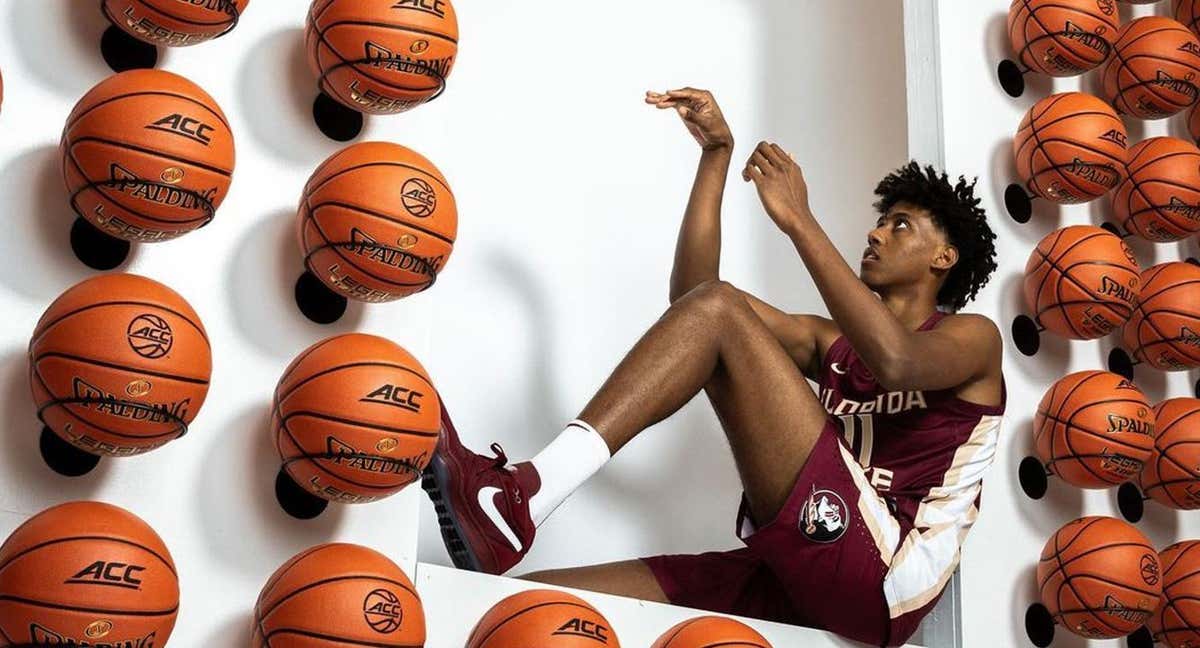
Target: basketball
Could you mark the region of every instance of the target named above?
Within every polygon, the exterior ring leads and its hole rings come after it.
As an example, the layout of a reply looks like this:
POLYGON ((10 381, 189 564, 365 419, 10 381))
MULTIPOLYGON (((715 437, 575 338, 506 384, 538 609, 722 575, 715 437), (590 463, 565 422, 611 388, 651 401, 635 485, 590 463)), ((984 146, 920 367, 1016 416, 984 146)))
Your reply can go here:
POLYGON ((1195 34, 1200 34, 1200 0, 1173 0, 1173 5, 1172 14, 1175 19, 1186 27, 1195 34))
POLYGON ((175 565, 164 542, 146 522, 122 508, 98 502, 72 502, 50 508, 30 518, 10 535, 0 548, 0 632, 5 646, 162 646, 168 643, 178 612, 180 593, 175 565))
POLYGON ((306 185, 298 213, 298 236, 306 267, 330 289, 348 298, 373 303, 396 300, 429 288, 450 258, 457 233, 458 222, 455 198, 441 172, 428 159, 402 146, 381 141, 354 144, 331 156, 317 168, 306 185))
POLYGON ((359 545, 334 543, 312 547, 291 558, 271 576, 261 591, 254 609, 253 646, 269 646, 273 648, 307 648, 319 645, 357 646, 409 648, 423 646, 426 638, 425 617, 420 598, 409 578, 400 567, 381 553, 359 545))
POLYGON ((1162 591, 1162 577, 1158 556, 1149 541, 1132 525, 1112 517, 1091 516, 1077 519, 1060 528, 1044 546, 1037 568, 1038 585, 1042 601, 1056 622, 1078 635, 1091 638, 1111 638, 1125 636, 1142 626, 1157 608, 1162 591))
POLYGON ((299 485, 318 497, 341 503, 367 503, 392 495, 417 479, 430 460, 440 432, 440 400, 424 368, 411 354, 391 341, 371 335, 353 333, 329 338, 306 349, 285 371, 275 391, 271 418, 277 447, 286 472, 299 485))
POLYGON ((670 629, 657 639, 651 648, 771 648, 771 644, 754 629, 736 620, 724 617, 712 616, 703 616, 681 622, 670 629))
POLYGON ((1031 254, 1026 264, 1023 288, 1026 306, 1037 322, 1055 334, 1071 339, 1095 339, 1105 336, 1126 322, 1130 317, 1136 304, 1141 280, 1136 258, 1130 248, 1117 236, 1099 227, 1082 225, 1062 228, 1045 236, 1031 254))
POLYGON ((1144 394, 1128 380, 1114 373, 1093 370, 1070 374, 1053 384, 1040 401, 1034 420, 1035 450, 1044 465, 1053 473, 1068 483, 1081 488, 1106 488, 1137 478, 1153 449, 1155 425, 1154 413, 1144 394))
POLYGON ((1158 609, 1149 619, 1147 625, 1156 641, 1172 648, 1193 648, 1200 645, 1200 573, 1200 541, 1185 541, 1171 545, 1158 554, 1163 576, 1163 590, 1158 609))
POLYGON ((1146 362, 1155 368, 1166 371, 1181 371, 1200 367, 1200 267, 1184 262, 1170 262, 1151 267, 1142 273, 1139 301, 1122 332, 1123 346, 1139 360, 1146 362))
POLYGON ((1126 178, 1112 195, 1114 217, 1126 231, 1153 242, 1171 242, 1180 240, 1200 231, 1200 148, 1189 142, 1171 137, 1155 137, 1139 143, 1129 149, 1126 178))
POLYGON ((76 104, 65 125, 60 142, 62 170, 71 206, 77 214, 111 236, 134 242, 159 242, 177 237, 209 223, 229 190, 235 159, 233 138, 226 118, 213 99, 199 87, 181 76, 158 70, 133 70, 114 75, 97 84, 76 104))
POLYGON ((89 453, 108 456, 128 456, 148 452, 183 435, 206 399, 212 367, 211 352, 205 329, 192 307, 177 293, 162 284, 138 275, 117 273, 90 278, 68 289, 51 304, 36 325, 28 350, 30 384, 40 420, 60 438, 89 453))
POLYGON ((1121 29, 1112 55, 1102 72, 1103 93, 1120 113, 1144 119, 1158 119, 1176 114, 1194 103, 1200 90, 1196 78, 1200 68, 1200 41, 1184 24, 1166 17, 1150 16, 1131 21, 1121 29))
POLYGON ((1031 194, 1058 203, 1077 203, 1086 202, 1102 195, 1117 186, 1122 179, 1126 157, 1127 134, 1124 125, 1111 107, 1096 97, 1076 92, 1050 95, 1036 103, 1022 119, 1013 143, 1018 174, 1031 194))
POLYGON ((151 44, 171 47, 194 45, 221 36, 233 29, 250 0, 103 0, 102 7, 105 16, 116 26, 135 38, 151 44))
POLYGON ((1153 451, 1140 476, 1140 486, 1144 494, 1168 508, 1187 510, 1200 508, 1200 400, 1193 398, 1173 398, 1158 404, 1154 409, 1156 428, 1153 451))
POLYGON ((619 641, 611 626, 602 614, 585 601, 576 596, 560 591, 539 589, 521 592, 510 596, 495 604, 476 624, 469 637, 466 648, 525 648, 535 646, 553 646, 557 648, 620 648, 619 641))
POLYGON ((1112 0, 1013 0, 1008 13, 1007 30, 1013 51, 1025 67, 1038 72, 1055 76, 1074 76, 1095 68, 1108 58, 1118 32, 1120 18, 1112 0))
POLYGON ((458 46, 458 23, 452 3, 448 0, 314 0, 308 14, 305 33, 305 48, 311 70, 318 80, 319 89, 348 108, 368 114, 392 114, 406 111, 436 97, 442 90, 455 62, 458 46))

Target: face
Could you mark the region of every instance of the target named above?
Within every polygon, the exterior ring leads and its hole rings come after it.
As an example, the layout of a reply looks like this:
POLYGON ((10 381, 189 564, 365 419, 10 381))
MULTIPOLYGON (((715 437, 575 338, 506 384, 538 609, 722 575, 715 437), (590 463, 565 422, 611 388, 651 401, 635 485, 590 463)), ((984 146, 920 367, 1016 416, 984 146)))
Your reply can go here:
POLYGON ((872 290, 879 292, 895 286, 909 286, 925 281, 940 282, 945 273, 957 260, 957 251, 948 244, 945 234, 934 222, 928 210, 908 203, 897 203, 887 214, 878 217, 873 229, 868 234, 867 247, 863 252, 860 267, 860 277, 872 290))

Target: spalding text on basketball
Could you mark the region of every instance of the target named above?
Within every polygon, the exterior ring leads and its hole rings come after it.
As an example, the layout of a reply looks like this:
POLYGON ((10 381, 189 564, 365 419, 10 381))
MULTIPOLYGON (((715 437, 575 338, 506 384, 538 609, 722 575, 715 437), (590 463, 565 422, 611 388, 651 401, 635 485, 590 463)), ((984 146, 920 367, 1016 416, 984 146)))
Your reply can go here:
POLYGON ((109 639, 99 642, 93 642, 86 639, 78 639, 35 623, 30 625, 30 639, 37 646, 55 646, 59 645, 82 648, 155 648, 155 642, 156 632, 152 632, 144 637, 140 638, 120 639, 109 639))

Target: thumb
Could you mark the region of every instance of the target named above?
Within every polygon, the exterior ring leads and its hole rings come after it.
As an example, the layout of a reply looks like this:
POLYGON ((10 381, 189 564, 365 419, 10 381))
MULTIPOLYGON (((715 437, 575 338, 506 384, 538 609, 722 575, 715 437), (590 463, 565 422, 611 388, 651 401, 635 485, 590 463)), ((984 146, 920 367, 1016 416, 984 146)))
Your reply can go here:
POLYGON ((681 118, 685 120, 691 120, 693 115, 693 111, 689 108, 681 105, 677 107, 677 111, 681 118))

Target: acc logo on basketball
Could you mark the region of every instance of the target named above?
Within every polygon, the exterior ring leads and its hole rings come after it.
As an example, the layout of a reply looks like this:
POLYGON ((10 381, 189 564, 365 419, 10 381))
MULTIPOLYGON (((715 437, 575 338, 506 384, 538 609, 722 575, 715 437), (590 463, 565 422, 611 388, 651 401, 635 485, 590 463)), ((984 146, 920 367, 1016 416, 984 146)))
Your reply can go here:
POLYGON ((577 618, 573 618, 565 623, 557 630, 552 633, 552 635, 564 635, 585 637, 599 642, 607 644, 608 640, 608 628, 593 621, 585 620, 577 618))
POLYGON ((165 319, 153 314, 140 314, 131 321, 127 330, 127 338, 133 350, 142 356, 151 359, 156 359, 164 356, 170 351, 173 341, 172 331, 165 319))
POLYGON ((176 113, 163 117, 145 127, 149 129, 158 130, 181 136, 208 146, 211 142, 211 133, 215 128, 196 119, 176 113))
POLYGON ((394 9, 412 9, 422 11, 436 16, 440 18, 445 18, 445 4, 444 0, 399 0, 391 6, 394 9))
POLYGON ((366 621, 373 630, 385 634, 393 632, 400 628, 402 617, 402 610, 397 596, 390 591, 383 589, 378 589, 371 592, 364 600, 363 608, 366 621))
POLYGON ((86 626, 84 633, 89 638, 95 639, 102 638, 109 634, 113 627, 113 622, 106 620, 98 620, 86 626))
POLYGON ((418 412, 422 409, 419 400, 425 395, 420 392, 413 391, 405 387, 389 384, 385 384, 374 390, 360 400, 360 402, 372 402, 394 406, 414 412, 418 412))
POLYGON ((118 562, 110 562, 101 560, 88 565, 63 583, 68 584, 86 584, 110 586, 131 589, 139 589, 143 581, 138 577, 139 573, 145 571, 146 567, 118 562))
POLYGON ((849 511, 842 497, 832 490, 814 490, 801 509, 799 527, 803 535, 811 541, 819 543, 830 543, 842 538, 849 523, 849 511))
POLYGON ((436 207, 437 201, 436 194, 432 186, 422 178, 411 178, 402 186, 402 203, 406 210, 414 216, 424 218, 432 214, 436 207))
POLYGON ((1158 583, 1160 579, 1159 570, 1158 558, 1152 554, 1147 553, 1143 555, 1140 561, 1140 569, 1142 578, 1146 584, 1152 586, 1158 583))

